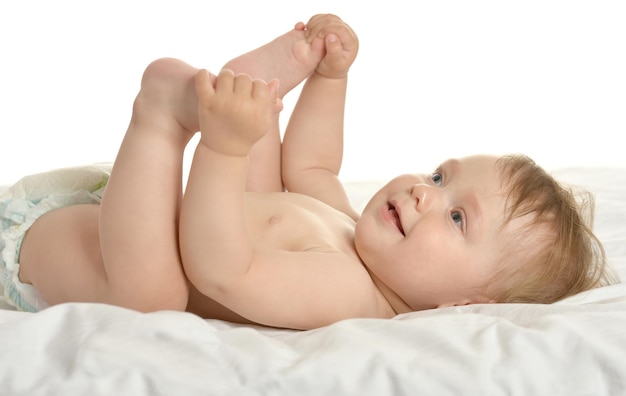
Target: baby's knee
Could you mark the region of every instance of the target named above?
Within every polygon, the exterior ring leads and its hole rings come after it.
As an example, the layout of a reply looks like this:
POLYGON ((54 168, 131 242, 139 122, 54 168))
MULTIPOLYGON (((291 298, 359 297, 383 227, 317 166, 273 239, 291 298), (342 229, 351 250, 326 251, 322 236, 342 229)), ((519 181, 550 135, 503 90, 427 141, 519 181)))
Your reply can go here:
POLYGON ((198 69, 195 68, 183 61, 175 58, 160 58, 151 62, 146 68, 143 73, 141 85, 142 89, 157 89, 162 88, 163 94, 168 94, 168 90, 172 87, 168 86, 182 77, 193 80, 198 69))

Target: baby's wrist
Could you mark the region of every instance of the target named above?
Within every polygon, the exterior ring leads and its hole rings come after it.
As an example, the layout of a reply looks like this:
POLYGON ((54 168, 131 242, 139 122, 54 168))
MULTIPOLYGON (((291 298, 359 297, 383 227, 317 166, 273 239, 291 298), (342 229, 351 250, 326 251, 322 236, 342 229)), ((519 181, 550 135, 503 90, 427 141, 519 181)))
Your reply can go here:
POLYGON ((314 72, 315 75, 322 78, 330 80, 338 80, 347 78, 348 73, 347 69, 344 73, 335 73, 331 74, 320 72, 317 68, 314 72))
POLYGON ((249 154, 251 147, 243 145, 235 144, 232 142, 220 142, 212 141, 208 139, 203 139, 202 136, 199 142, 200 146, 204 147, 205 153, 210 154, 217 155, 222 157, 241 158, 246 158, 249 154))

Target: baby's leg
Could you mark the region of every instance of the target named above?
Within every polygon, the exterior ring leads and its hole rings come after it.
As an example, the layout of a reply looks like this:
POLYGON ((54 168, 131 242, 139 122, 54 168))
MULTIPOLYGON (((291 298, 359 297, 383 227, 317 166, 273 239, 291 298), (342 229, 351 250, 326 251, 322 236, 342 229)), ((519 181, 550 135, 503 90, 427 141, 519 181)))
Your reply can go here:
MULTIPOLYGON (((274 79, 279 79, 278 97, 282 99, 286 94, 298 85, 314 71, 324 54, 324 48, 323 41, 318 39, 308 43, 305 36, 303 23, 298 23, 294 29, 266 44, 234 59, 225 64, 224 68, 232 70, 236 73, 245 73, 268 82, 274 79)), ((250 154, 250 165, 247 180, 247 191, 283 191, 281 172, 281 139, 277 113, 270 131, 260 140, 255 144, 250 154)))
POLYGON ((104 302, 145 311, 168 309, 185 310, 188 298, 188 286, 179 256, 178 237, 178 221, 182 195, 182 163, 185 146, 199 127, 194 79, 197 70, 179 60, 164 59, 153 62, 145 71, 140 91, 134 103, 131 121, 118 153, 101 205, 75 205, 52 211, 44 215, 33 224, 25 238, 20 255, 20 279, 35 286, 45 300, 51 304, 73 301, 104 302))
POLYGON ((198 70, 181 61, 173 59, 161 59, 150 64, 144 73, 140 91, 134 103, 131 121, 115 162, 100 208, 100 239, 103 259, 110 286, 117 303, 148 309, 162 309, 163 304, 170 300, 179 309, 185 308, 188 295, 187 284, 180 260, 178 242, 178 221, 182 195, 182 171, 184 148, 199 128, 194 78, 198 70))

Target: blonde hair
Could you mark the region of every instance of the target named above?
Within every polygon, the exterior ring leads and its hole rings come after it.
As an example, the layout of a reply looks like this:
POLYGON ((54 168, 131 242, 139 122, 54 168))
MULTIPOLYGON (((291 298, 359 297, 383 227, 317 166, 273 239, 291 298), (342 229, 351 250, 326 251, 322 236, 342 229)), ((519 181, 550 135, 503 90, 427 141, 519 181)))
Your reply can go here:
POLYGON ((606 257, 602 244, 592 231, 594 208, 594 196, 588 192, 575 193, 573 189, 558 182, 531 159, 523 155, 508 155, 498 159, 497 165, 501 171, 503 186, 507 192, 505 210, 505 225, 515 220, 523 224, 520 231, 504 233, 506 242, 498 263, 499 269, 486 286, 487 296, 501 303, 551 303, 586 290, 610 284, 613 278, 607 266, 606 257))

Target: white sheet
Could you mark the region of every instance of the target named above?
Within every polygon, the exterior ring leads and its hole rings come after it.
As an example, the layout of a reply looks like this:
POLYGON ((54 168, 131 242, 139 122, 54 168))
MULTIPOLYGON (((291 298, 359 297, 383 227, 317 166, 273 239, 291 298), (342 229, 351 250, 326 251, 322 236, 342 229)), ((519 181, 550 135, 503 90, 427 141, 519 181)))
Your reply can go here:
MULTIPOLYGON (((468 306, 418 312, 399 316, 390 320, 346 320, 318 330, 303 332, 240 326, 213 320, 203 320, 188 313, 168 312, 144 314, 116 307, 97 304, 64 304, 33 314, 0 309, 0 395, 62 394, 119 395, 186 395, 191 394, 236 395, 278 394, 283 395, 403 395, 626 395, 626 284, 622 283, 581 294, 553 305, 504 304, 468 306)), ((596 229, 617 272, 626 280, 626 173, 623 169, 564 169, 556 173, 563 179, 586 186, 597 194, 596 229)), ((380 183, 351 184, 355 206, 359 207, 380 183)))

